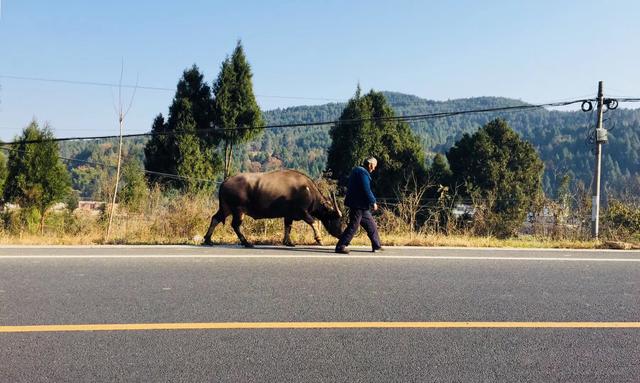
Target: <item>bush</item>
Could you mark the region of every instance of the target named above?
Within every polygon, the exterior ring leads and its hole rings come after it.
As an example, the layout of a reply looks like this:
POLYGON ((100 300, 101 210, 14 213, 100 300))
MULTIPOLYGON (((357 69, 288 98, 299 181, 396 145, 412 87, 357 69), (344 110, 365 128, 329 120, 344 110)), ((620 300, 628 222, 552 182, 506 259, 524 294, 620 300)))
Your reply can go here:
POLYGON ((120 199, 122 204, 126 207, 128 211, 138 213, 144 211, 149 194, 149 193, 141 166, 131 161, 125 164, 123 171, 123 181, 124 185, 120 193, 120 199))
POLYGON ((167 200, 168 204, 164 207, 159 209, 153 213, 153 224, 152 231, 162 235, 167 238, 175 238, 190 239, 195 235, 201 233, 203 227, 207 227, 212 214, 215 213, 210 199, 202 195, 182 194, 178 194, 167 200))
POLYGON ((35 234, 39 232, 41 219, 41 215, 37 207, 31 207, 33 208, 21 209, 20 214, 24 226, 29 234, 35 234))
POLYGON ((607 208, 602 220, 603 225, 606 231, 606 235, 614 239, 633 239, 638 240, 640 236, 640 206, 636 203, 626 203, 620 200, 609 200, 608 208, 607 208))
POLYGON ((383 233, 390 234, 408 233, 411 232, 411 228, 409 224, 401 219, 395 212, 392 208, 381 207, 379 213, 375 217, 379 231, 383 233))
POLYGON ((21 236, 25 231, 29 234, 35 234, 39 232, 40 220, 40 214, 37 208, 33 207, 34 208, 22 209, 14 209, 2 213, 2 220, 4 227, 10 235, 21 236))
POLYGON ((70 193, 65 202, 67 206, 67 209, 71 212, 78 208, 79 204, 79 193, 75 190, 70 193))
POLYGON ((23 230, 23 224, 21 220, 20 214, 20 210, 9 210, 2 213, 2 220, 4 228, 10 235, 20 235, 23 230))

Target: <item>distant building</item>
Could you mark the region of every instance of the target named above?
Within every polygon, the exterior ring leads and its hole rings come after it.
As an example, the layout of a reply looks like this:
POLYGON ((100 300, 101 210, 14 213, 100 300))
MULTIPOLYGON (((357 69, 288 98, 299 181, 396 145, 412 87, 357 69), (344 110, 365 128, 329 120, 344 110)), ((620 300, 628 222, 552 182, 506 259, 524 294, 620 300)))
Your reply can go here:
POLYGON ((78 209, 86 211, 97 211, 104 207, 105 203, 106 202, 98 201, 79 201, 78 204, 78 209))

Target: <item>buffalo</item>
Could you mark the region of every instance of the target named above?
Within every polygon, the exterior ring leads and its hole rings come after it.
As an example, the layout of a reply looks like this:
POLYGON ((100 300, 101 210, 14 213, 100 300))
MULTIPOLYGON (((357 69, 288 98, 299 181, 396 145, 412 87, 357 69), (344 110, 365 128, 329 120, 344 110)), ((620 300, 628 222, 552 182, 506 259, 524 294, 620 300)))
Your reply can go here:
POLYGON ((317 186, 309 177, 302 173, 294 170, 279 170, 266 173, 242 173, 226 179, 221 185, 219 191, 219 209, 213 216, 209 227, 204 239, 204 245, 213 245, 211 237, 218 223, 224 224, 226 217, 232 215, 231 225, 242 244, 246 247, 254 247, 239 230, 245 214, 255 219, 270 218, 284 218, 284 246, 294 246, 290 238, 291 225, 293 221, 303 220, 312 227, 316 243, 321 244, 321 237, 313 224, 318 218, 330 234, 338 239, 342 232, 342 214, 339 208, 334 193, 328 199, 321 193, 317 186))

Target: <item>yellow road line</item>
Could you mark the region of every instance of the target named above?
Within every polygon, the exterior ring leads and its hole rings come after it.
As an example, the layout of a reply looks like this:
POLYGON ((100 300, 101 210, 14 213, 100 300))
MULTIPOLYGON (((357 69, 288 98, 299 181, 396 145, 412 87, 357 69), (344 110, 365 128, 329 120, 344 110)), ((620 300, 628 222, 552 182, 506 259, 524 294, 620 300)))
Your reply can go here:
POLYGON ((261 329, 399 329, 482 328, 566 328, 573 329, 596 328, 606 329, 613 328, 640 328, 640 322, 218 322, 216 323, 149 323, 127 324, 90 324, 68 325, 39 325, 17 326, 0 326, 0 333, 56 332, 116 331, 180 330, 220 330, 261 329))

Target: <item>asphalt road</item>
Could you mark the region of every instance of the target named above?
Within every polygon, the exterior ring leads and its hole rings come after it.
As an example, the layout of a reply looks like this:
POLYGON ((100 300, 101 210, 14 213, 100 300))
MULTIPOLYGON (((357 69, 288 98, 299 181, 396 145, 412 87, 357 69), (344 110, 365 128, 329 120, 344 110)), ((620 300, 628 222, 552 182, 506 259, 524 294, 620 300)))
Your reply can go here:
POLYGON ((347 256, 335 256, 329 248, 301 247, 293 249, 266 247, 249 250, 232 247, 8 247, 0 248, 0 382, 109 381, 189 382, 210 381, 250 382, 259 381, 296 382, 300 381, 353 382, 367 381, 506 382, 640 382, 640 252, 608 251, 540 251, 480 249, 387 249, 382 255, 367 253, 364 248, 347 256), (396 324, 398 328, 379 328, 379 324, 396 324), (123 328, 105 329, 104 324, 117 324, 123 328), (126 330, 126 325, 141 325, 140 329, 126 330), (165 324, 164 329, 153 329, 152 324, 165 324), (54 330, 42 326, 62 325, 54 330), (273 328, 258 328, 267 323, 273 328))

